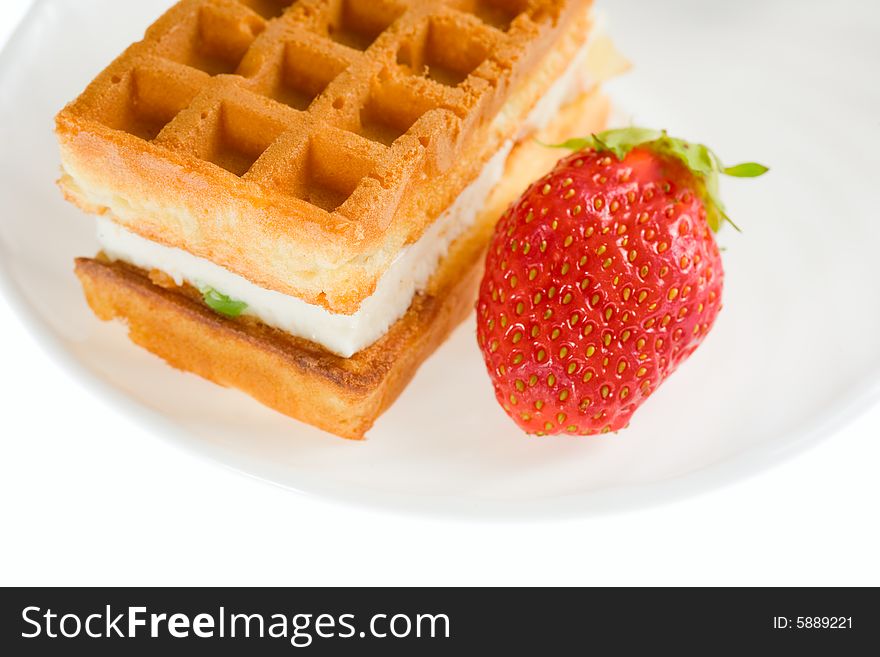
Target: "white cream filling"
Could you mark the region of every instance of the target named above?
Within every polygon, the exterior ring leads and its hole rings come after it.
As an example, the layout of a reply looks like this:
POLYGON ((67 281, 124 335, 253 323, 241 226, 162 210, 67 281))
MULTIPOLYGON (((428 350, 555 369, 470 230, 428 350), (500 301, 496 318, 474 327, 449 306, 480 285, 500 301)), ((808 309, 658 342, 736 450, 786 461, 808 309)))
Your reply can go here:
POLYGON ((124 261, 144 269, 157 269, 171 276, 178 285, 187 282, 200 288, 207 286, 248 305, 244 314, 256 317, 266 324, 320 344, 340 356, 349 357, 379 339, 407 311, 417 291, 423 289, 453 241, 473 224, 487 197, 501 179, 513 142, 507 142, 486 165, 479 176, 425 232, 417 242, 403 249, 386 273, 379 280, 375 292, 364 300, 356 313, 349 315, 337 314, 294 297, 258 286, 244 278, 206 259, 195 256, 184 250, 159 244, 129 231, 106 217, 99 217, 97 221, 99 243, 102 250, 111 259, 124 261))
MULTIPOLYGON (((268 325, 319 344, 340 356, 349 357, 377 341, 409 308, 416 293, 424 288, 454 240, 473 225, 487 198, 502 178, 514 141, 507 141, 487 163, 475 181, 468 186, 448 209, 428 228, 417 242, 404 248, 377 284, 375 292, 363 301, 358 311, 350 315, 334 313, 295 297, 261 287, 212 262, 181 249, 158 244, 129 231, 104 216, 97 219, 98 241, 103 252, 111 259, 123 261, 147 270, 160 270, 172 277, 177 284, 189 283, 201 288, 207 286, 248 305, 245 312, 268 325)), ((592 84, 585 66, 591 40, 575 55, 566 70, 551 86, 524 121, 522 136, 547 127, 561 107, 592 84)))

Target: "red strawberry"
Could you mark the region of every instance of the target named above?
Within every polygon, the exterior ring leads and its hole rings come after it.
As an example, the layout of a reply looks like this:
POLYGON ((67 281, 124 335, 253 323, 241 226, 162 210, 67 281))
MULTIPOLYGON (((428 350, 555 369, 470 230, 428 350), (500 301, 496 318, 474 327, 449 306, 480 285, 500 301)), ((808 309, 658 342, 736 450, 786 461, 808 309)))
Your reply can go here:
POLYGON ((727 217, 717 195, 719 173, 745 177, 761 175, 767 168, 753 163, 725 169, 707 147, 668 137, 665 132, 630 127, 563 144, 581 150, 561 160, 553 171, 532 185, 501 219, 491 243, 478 303, 478 339, 499 401, 513 420, 529 433, 586 435, 623 429, 638 406, 698 347, 712 326, 721 307, 723 267, 713 233, 727 217))

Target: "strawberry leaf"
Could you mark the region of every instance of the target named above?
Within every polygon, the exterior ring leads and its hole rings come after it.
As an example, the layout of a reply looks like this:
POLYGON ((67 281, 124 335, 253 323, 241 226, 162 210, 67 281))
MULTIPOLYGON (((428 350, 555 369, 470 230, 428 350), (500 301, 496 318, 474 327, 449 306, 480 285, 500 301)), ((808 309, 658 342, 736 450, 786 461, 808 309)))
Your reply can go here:
POLYGON ((537 142, 542 145, 551 148, 557 148, 576 151, 588 148, 592 148, 594 144, 593 136, 585 138, 574 138, 558 144, 546 144, 542 142, 537 142))
POLYGON ((596 148, 600 151, 610 151, 620 160, 624 159, 634 148, 642 144, 656 141, 664 136, 665 132, 649 129, 632 127, 605 131, 593 136, 593 139, 605 148, 596 148))
POLYGON ((692 172, 707 175, 717 170, 716 161, 707 147, 701 144, 695 144, 671 138, 665 135, 657 142, 660 148, 683 162, 692 172))
POLYGON ((546 145, 553 148, 559 148, 571 150, 580 150, 592 148, 600 152, 610 151, 619 159, 624 159, 632 149, 639 145, 653 141, 661 137, 666 133, 650 129, 633 127, 628 128, 609 130, 583 138, 574 138, 558 144, 546 145))
POLYGON ((758 177, 770 170, 767 167, 758 163, 749 162, 751 163, 744 163, 723 169, 723 173, 730 176, 735 177, 747 178, 758 177))
POLYGON ((664 131, 635 127, 629 127, 604 131, 585 138, 572 139, 552 147, 580 150, 591 148, 598 152, 610 152, 622 161, 636 147, 646 148, 661 156, 677 159, 685 165, 694 176, 698 193, 703 197, 707 212, 707 221, 711 229, 716 233, 725 222, 730 223, 736 230, 740 230, 727 214, 720 196, 719 174, 745 178, 759 177, 769 170, 766 166, 752 162, 739 164, 731 167, 724 167, 719 157, 705 145, 671 137, 664 131))

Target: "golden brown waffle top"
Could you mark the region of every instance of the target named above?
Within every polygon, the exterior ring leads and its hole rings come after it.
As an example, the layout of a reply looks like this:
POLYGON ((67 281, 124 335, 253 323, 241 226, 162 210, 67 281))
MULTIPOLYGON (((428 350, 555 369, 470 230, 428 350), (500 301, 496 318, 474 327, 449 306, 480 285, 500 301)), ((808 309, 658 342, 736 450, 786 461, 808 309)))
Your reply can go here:
MULTIPOLYGON (((284 208, 286 215, 322 225, 329 238, 341 234, 366 241, 405 219, 398 217, 402 199, 414 178, 436 176, 454 167, 477 128, 490 122, 517 83, 536 66, 572 14, 582 15, 588 0, 210 0, 182 0, 149 28, 144 40, 132 46, 91 84, 85 93, 59 116, 59 127, 67 117, 81 129, 84 120, 121 136, 128 135, 150 143, 148 154, 161 158, 162 152, 212 172, 214 184, 227 186, 233 196, 243 182, 258 185, 266 204, 284 208)), ((415 238, 423 227, 415 227, 405 239, 415 238)))

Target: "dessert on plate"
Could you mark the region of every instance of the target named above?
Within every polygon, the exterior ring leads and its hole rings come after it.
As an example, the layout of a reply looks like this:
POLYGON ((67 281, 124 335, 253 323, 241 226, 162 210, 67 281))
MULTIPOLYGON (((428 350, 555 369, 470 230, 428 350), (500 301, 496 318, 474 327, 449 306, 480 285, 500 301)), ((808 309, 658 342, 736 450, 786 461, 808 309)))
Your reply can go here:
POLYGON ((132 340, 178 368, 243 391, 274 409, 346 438, 361 438, 400 393, 420 365, 473 309, 486 246, 497 219, 527 184, 550 169, 559 154, 538 144, 603 129, 609 109, 599 85, 626 66, 599 28, 589 0, 185 0, 172 7, 56 117, 62 164, 61 188, 68 200, 96 216, 100 254, 76 260, 76 270, 89 304, 99 318, 125 320, 132 340))

